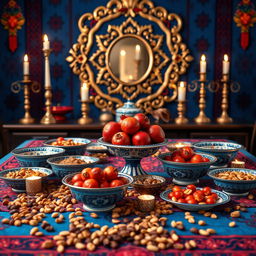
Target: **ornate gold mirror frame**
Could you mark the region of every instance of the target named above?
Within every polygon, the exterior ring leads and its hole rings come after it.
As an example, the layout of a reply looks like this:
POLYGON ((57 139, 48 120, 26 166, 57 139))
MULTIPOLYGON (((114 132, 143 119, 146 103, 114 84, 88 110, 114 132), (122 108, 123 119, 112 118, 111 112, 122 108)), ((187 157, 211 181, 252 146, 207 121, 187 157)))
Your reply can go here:
POLYGON ((182 26, 182 20, 177 14, 169 13, 162 7, 155 7, 152 1, 145 0, 110 0, 106 6, 100 6, 95 9, 93 13, 86 13, 80 17, 78 24, 81 33, 78 38, 78 43, 75 43, 69 52, 70 54, 67 59, 74 74, 79 75, 80 81, 87 81, 96 92, 95 96, 90 95, 90 98, 99 109, 109 109, 114 113, 115 109, 123 105, 122 100, 116 96, 121 95, 123 99, 135 101, 136 106, 148 112, 163 106, 167 102, 172 102, 177 96, 177 83, 180 75, 184 74, 189 65, 189 62, 193 60, 189 50, 183 42, 180 33, 182 26), (150 58, 149 67, 143 77, 137 81, 132 83, 124 83, 114 77, 108 65, 109 53, 115 43, 125 37, 136 37, 143 42, 148 49, 150 58), (106 23, 114 20, 122 16, 127 17, 125 21, 120 25, 108 25, 107 34, 96 34, 97 31, 106 23), (133 19, 137 16, 156 24, 160 29, 163 34, 153 34, 153 25, 141 25, 133 19), (161 48, 164 41, 164 35, 166 39, 167 53, 161 48), (163 93, 166 89, 171 90, 173 94, 169 96, 163 93), (98 48, 95 52, 91 53, 95 40, 98 48), (94 74, 92 66, 98 71, 94 74))

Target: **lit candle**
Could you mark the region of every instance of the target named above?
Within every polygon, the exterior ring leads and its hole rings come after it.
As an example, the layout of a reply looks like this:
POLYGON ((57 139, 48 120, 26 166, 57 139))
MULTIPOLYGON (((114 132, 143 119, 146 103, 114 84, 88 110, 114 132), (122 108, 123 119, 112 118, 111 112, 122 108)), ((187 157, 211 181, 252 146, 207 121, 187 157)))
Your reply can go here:
POLYGON ((43 50, 49 50, 50 48, 50 43, 48 39, 48 37, 45 33, 43 43, 43 50))
POLYGON ((226 54, 224 55, 223 66, 223 74, 226 75, 229 73, 230 66, 230 62, 228 60, 228 55, 226 54))
POLYGON ((234 168, 245 168, 245 163, 246 162, 242 161, 235 159, 235 160, 231 162, 231 167, 234 168))
POLYGON ((24 57, 23 68, 23 74, 25 75, 29 75, 29 65, 28 56, 26 53, 24 57))
POLYGON ((201 56, 200 65, 200 73, 206 73, 206 66, 207 68, 206 58, 204 54, 201 56))
POLYGON ((81 93, 81 101, 87 101, 89 98, 89 87, 87 83, 85 82, 83 82, 81 88, 80 95, 81 93))
POLYGON ((119 61, 119 72, 120 80, 122 81, 126 81, 126 71, 125 73, 126 69, 126 52, 125 50, 121 50, 120 52, 119 61))
POLYGON ((138 209, 141 211, 148 212, 153 210, 155 206, 155 196, 151 195, 145 195, 147 194, 138 196, 138 209))
POLYGON ((140 45, 136 45, 135 50, 135 60, 138 60, 136 61, 140 60, 141 56, 141 49, 140 45))
POLYGON ((185 101, 186 97, 186 82, 182 81, 179 83, 178 90, 178 101, 185 101))

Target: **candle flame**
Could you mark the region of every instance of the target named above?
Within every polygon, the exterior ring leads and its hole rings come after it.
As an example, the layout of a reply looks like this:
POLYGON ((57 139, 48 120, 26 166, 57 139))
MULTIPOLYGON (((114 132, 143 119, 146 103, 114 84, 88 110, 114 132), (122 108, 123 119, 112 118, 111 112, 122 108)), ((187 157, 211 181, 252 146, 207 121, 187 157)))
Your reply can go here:
POLYGON ((28 55, 26 53, 24 56, 24 62, 28 62, 28 55))
POLYGON ((136 51, 140 51, 140 45, 137 44, 135 48, 136 48, 136 51))
POLYGON ((82 85, 82 87, 89 88, 89 87, 87 82, 83 82, 82 85))
POLYGON ((228 61, 228 55, 226 53, 224 56, 224 61, 228 61))
POLYGON ((44 35, 44 40, 45 42, 48 41, 48 37, 45 33, 44 35))
POLYGON ((206 61, 206 56, 203 54, 201 57, 201 61, 206 61))
POLYGON ((126 55, 126 51, 125 50, 121 50, 120 53, 120 55, 125 56, 126 55))
POLYGON ((181 87, 185 87, 186 86, 186 82, 182 81, 179 83, 180 88, 181 87))

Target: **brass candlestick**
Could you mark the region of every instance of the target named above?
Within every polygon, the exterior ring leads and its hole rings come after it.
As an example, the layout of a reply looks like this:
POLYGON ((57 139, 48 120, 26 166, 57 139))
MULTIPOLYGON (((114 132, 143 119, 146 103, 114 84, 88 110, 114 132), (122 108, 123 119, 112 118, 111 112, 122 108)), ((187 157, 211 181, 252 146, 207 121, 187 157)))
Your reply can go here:
POLYGON ((222 96, 222 101, 221 106, 222 112, 220 117, 218 119, 217 117, 217 122, 222 124, 227 123, 232 123, 233 121, 234 120, 230 117, 229 116, 227 112, 228 108, 228 84, 229 78, 228 74, 223 74, 222 80, 221 82, 223 83, 222 96))
MULTIPOLYGON (((43 117, 40 122, 43 124, 52 124, 56 123, 56 121, 51 112, 52 98, 52 93, 51 84, 50 86, 49 82, 45 81, 45 97, 46 101, 45 102, 46 112, 44 116, 43 117)), ((49 57, 51 50, 49 49, 43 49, 43 51, 45 59, 46 66, 49 65, 49 57)))
POLYGON ((205 112, 206 104, 205 96, 206 96, 205 84, 206 82, 206 73, 200 73, 200 81, 199 79, 200 84, 200 88, 199 97, 200 95, 199 102, 199 107, 200 111, 198 116, 194 119, 195 122, 199 124, 205 123, 209 123, 210 121, 210 119, 206 116, 205 112))
POLYGON ((90 111, 89 102, 91 101, 87 100, 81 100, 81 107, 82 117, 78 119, 78 123, 81 124, 89 124, 93 122, 93 119, 89 117, 89 109, 90 111))
POLYGON ((29 75, 24 75, 23 80, 14 82, 11 86, 12 91, 15 93, 18 93, 23 87, 24 93, 24 107, 25 113, 23 118, 19 119, 19 123, 24 124, 30 124, 35 122, 35 119, 31 117, 30 110, 30 90, 35 93, 38 93, 40 90, 40 85, 38 82, 30 80, 30 79, 29 75))
POLYGON ((185 117, 186 107, 186 101, 182 101, 178 100, 178 104, 177 108, 178 112, 178 116, 179 117, 175 118, 175 123, 178 124, 184 124, 188 123, 188 119, 185 117))

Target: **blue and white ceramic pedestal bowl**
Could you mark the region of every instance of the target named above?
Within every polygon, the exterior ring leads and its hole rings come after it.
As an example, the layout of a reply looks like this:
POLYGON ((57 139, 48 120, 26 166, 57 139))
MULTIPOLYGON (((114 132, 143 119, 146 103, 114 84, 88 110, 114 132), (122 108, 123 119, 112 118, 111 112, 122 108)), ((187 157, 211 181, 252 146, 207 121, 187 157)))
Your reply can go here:
POLYGON ((171 153, 166 153, 159 155, 158 158, 163 164, 165 172, 171 177, 173 178, 173 183, 180 185, 184 185, 195 184, 199 182, 199 178, 200 178, 206 175, 211 165, 215 163, 217 161, 216 157, 212 156, 213 155, 198 153, 202 156, 209 159, 209 162, 193 163, 186 163, 176 162, 164 160, 165 157, 171 155, 171 153))
MULTIPOLYGON (((18 168, 8 169, 4 170, 0 172, 0 179, 3 179, 6 184, 11 187, 13 191, 18 193, 25 192, 26 190, 26 179, 19 179, 9 178, 5 177, 6 174, 10 172, 18 171, 25 167, 16 167, 18 168)), ((49 175, 50 175, 53 173, 50 169, 42 167, 29 167, 29 168, 46 174, 47 175, 42 177, 42 182, 45 182, 49 175)))
POLYGON ((201 141, 203 142, 194 143, 193 146, 196 152, 206 153, 209 154, 214 155, 217 159, 218 160, 214 163, 214 167, 226 167, 229 162, 232 161, 238 152, 242 147, 240 144, 228 142, 208 141, 201 141))
POLYGON ((249 173, 255 175, 256 175, 256 170, 247 169, 243 168, 223 168, 219 169, 214 169, 209 171, 207 175, 213 178, 215 184, 221 188, 224 191, 230 195, 237 196, 244 196, 248 195, 249 191, 255 188, 256 188, 256 180, 228 180, 219 178, 215 176, 217 174, 223 172, 229 171, 233 171, 249 173))
POLYGON ((128 186, 133 182, 133 178, 128 175, 120 173, 118 177, 123 177, 127 179, 127 184, 118 187, 108 188, 89 188, 77 187, 70 184, 72 178, 76 173, 67 175, 63 178, 62 183, 69 187, 74 197, 79 201, 83 203, 83 207, 86 211, 101 212, 108 211, 114 208, 117 202, 122 200, 125 195, 128 186))
MULTIPOLYGON (((216 190, 212 189, 212 192, 216 193, 218 195, 218 199, 216 203, 214 204, 194 204, 182 203, 176 202, 170 199, 169 200, 168 194, 173 190, 167 190, 161 193, 160 196, 162 199, 173 204, 174 205, 179 208, 188 211, 198 211, 203 210, 207 211, 215 207, 220 205, 225 204, 230 201, 230 196, 223 192, 216 190)), ((200 189, 201 191, 201 188, 197 188, 200 189)))
POLYGON ((142 168, 140 164, 141 159, 148 156, 152 155, 157 152, 160 147, 165 146, 168 142, 168 140, 165 140, 164 142, 156 144, 152 144, 143 146, 136 146, 118 145, 114 145, 103 141, 103 138, 101 138, 97 141, 101 144, 107 147, 110 153, 114 155, 119 157, 123 157, 126 161, 126 165, 124 167, 121 171, 121 173, 127 174, 131 176, 143 175, 147 174, 142 168))

